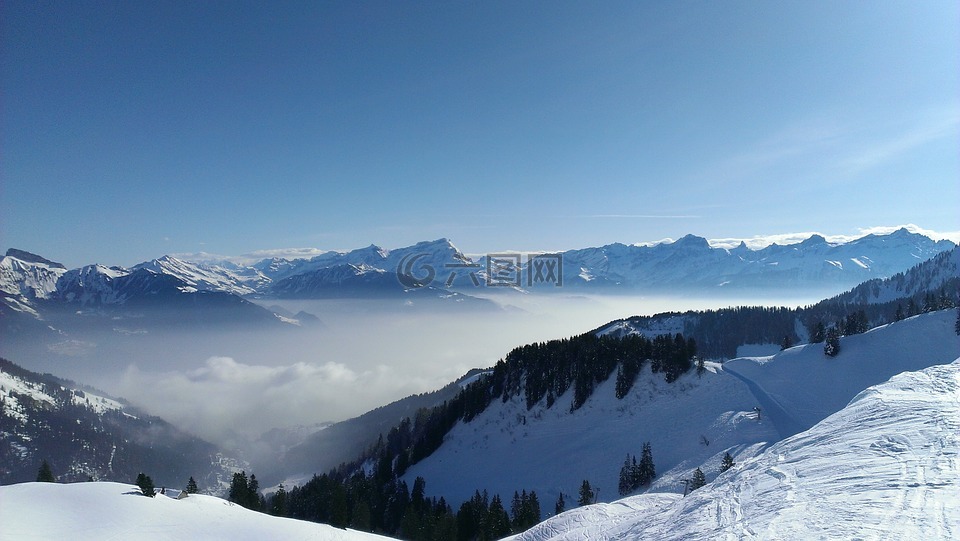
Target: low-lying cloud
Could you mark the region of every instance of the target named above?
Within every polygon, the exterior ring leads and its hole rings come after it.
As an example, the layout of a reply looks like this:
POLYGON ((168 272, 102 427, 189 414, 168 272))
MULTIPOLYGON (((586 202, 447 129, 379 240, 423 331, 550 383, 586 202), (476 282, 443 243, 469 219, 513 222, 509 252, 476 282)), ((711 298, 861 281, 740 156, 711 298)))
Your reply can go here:
POLYGON ((341 363, 310 364, 303 362, 279 366, 246 364, 229 357, 209 357, 201 367, 186 371, 148 371, 131 364, 121 377, 120 388, 124 396, 137 406, 205 439, 228 444, 241 445, 243 440, 255 439, 270 428, 312 424, 344 418, 355 414, 355 404, 377 403, 383 396, 410 395, 429 387, 436 382, 380 364, 369 370, 357 371, 341 363))

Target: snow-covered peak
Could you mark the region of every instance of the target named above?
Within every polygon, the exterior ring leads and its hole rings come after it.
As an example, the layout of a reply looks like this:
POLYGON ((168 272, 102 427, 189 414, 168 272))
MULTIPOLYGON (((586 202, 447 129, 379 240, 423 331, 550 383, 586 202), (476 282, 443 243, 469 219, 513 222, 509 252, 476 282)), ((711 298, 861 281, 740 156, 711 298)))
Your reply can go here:
POLYGON ((119 267, 108 267, 98 264, 94 264, 71 270, 62 275, 57 283, 57 293, 60 298, 68 302, 76 302, 82 306, 91 305, 114 304, 123 301, 118 290, 114 285, 114 281, 119 278, 130 274, 130 270, 119 267))
POLYGON ((269 282, 269 279, 257 270, 252 268, 230 269, 218 265, 199 263, 189 263, 169 255, 139 264, 133 270, 145 270, 158 274, 165 274, 178 278, 197 291, 218 291, 231 293, 239 295, 245 295, 256 292, 259 286, 269 282))
POLYGON ((57 268, 66 270, 65 266, 59 263, 47 259, 33 253, 13 248, 11 248, 6 251, 5 257, 14 258, 26 263, 46 266, 52 268, 57 268))
POLYGON ((47 299, 55 292, 57 280, 67 271, 64 266, 31 253, 15 249, 9 249, 4 257, 0 258, 0 291, 12 296, 21 297, 28 302, 33 299, 47 299))

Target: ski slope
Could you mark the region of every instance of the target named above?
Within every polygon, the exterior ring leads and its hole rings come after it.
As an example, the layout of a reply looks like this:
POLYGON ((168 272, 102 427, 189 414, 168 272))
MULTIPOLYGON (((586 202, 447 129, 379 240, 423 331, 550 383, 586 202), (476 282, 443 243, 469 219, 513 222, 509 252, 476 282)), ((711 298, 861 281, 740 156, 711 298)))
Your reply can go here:
POLYGON ((110 539, 148 539, 155 541, 205 540, 258 541, 269 539, 325 541, 373 541, 389 539, 378 535, 334 528, 327 525, 274 517, 248 510, 225 500, 210 496, 196 494, 179 501, 160 494, 151 499, 141 495, 137 487, 118 483, 91 482, 72 484, 34 483, 0 486, 0 541, 25 541, 59 539, 74 541, 102 541, 110 539))
POLYGON ((675 494, 643 494, 608 504, 598 504, 574 509, 546 521, 512 539, 516 541, 581 541, 601 539, 699 540, 892 539, 956 539, 960 534, 960 358, 948 365, 936 365, 917 372, 906 372, 858 394, 850 404, 806 431, 775 444, 753 459, 745 460, 686 498, 675 494))

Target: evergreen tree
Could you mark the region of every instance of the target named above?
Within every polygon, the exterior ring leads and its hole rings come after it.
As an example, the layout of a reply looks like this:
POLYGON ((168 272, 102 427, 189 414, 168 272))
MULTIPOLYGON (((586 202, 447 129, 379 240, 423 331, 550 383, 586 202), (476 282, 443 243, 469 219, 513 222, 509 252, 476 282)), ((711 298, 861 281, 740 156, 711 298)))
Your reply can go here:
POLYGON ((286 516, 287 512, 287 493, 282 483, 281 483, 271 499, 269 509, 269 514, 276 516, 286 516))
POLYGON ((691 492, 700 488, 704 486, 706 483, 705 475, 699 467, 694 472, 690 484, 690 490, 691 492))
POLYGON ((595 494, 588 480, 584 479, 581 486, 579 493, 578 504, 581 506, 588 505, 594 503, 595 494))
POLYGON ((565 511, 565 501, 563 493, 561 491, 555 504, 555 515, 559 515, 565 511))
POLYGON ((251 474, 247 488, 246 503, 245 507, 253 510, 260 511, 262 508, 260 500, 261 496, 259 493, 259 484, 255 474, 251 474))
POLYGON ((41 465, 39 469, 36 481, 39 482, 56 482, 55 477, 49 464, 46 460, 43 460, 41 465))
POLYGON ((186 488, 186 492, 189 494, 195 494, 199 492, 197 484, 194 478, 191 476, 188 481, 186 488))
POLYGON ((637 471, 637 486, 645 486, 651 483, 656 476, 655 468, 652 456, 652 450, 649 442, 644 442, 642 449, 641 457, 637 471))
POLYGON ((525 513, 529 526, 531 527, 537 524, 541 521, 541 509, 538 496, 535 491, 531 491, 528 500, 525 513))
POLYGON ((818 321, 816 325, 811 337, 811 343, 820 343, 824 342, 826 335, 826 330, 824 325, 822 321, 818 321))
POLYGON ((485 531, 487 539, 500 539, 507 536, 511 533, 510 519, 506 511, 503 506, 499 495, 494 495, 489 507, 488 518, 486 525, 485 531))
POLYGON ((957 335, 960 335, 960 305, 958 305, 957 312, 957 317, 955 325, 955 331, 957 335))
POLYGON ((241 506, 246 507, 249 499, 249 493, 248 480, 245 471, 241 471, 233 474, 228 493, 228 500, 241 506))
POLYGON ((142 494, 149 497, 155 497, 155 488, 152 479, 148 476, 142 472, 138 474, 136 480, 136 484, 140 489, 142 494))
POLYGON ((919 314, 919 310, 915 301, 912 297, 908 300, 907 311, 907 317, 911 317, 915 316, 919 314))
POLYGON ((735 462, 729 452, 726 452, 722 460, 721 468, 720 472, 725 472, 734 466, 735 462))
POLYGON ((840 350, 840 340, 839 342, 840 334, 836 327, 832 327, 827 331, 827 335, 824 347, 824 351, 825 355, 832 357, 836 356, 840 350))
POLYGON ((896 321, 901 321, 906 318, 905 317, 904 311, 901 303, 898 303, 894 319, 896 321))
POLYGON ((792 339, 789 334, 788 335, 784 335, 784 336, 781 342, 781 350, 785 350, 788 349, 793 346, 793 342, 792 339))
POLYGON ((631 456, 628 454, 621 469, 619 474, 618 491, 621 496, 624 496, 628 494, 633 490, 634 486, 633 478, 634 474, 633 466, 631 464, 631 456))

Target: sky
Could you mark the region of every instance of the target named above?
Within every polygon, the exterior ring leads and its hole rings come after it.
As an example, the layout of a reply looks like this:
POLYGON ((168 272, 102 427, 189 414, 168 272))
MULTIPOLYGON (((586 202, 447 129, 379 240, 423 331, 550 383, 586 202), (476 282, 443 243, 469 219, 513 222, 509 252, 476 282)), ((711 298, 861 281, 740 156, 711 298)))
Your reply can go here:
POLYGON ((554 250, 675 238, 691 233, 710 238, 735 239, 813 231, 846 236, 871 227, 911 223, 932 231, 960 232, 960 4, 954 1, 892 2, 371 2, 9 2, 0 5, 0 112, 0 248, 22 248, 74 267, 95 262, 128 266, 169 253, 239 254, 286 248, 349 249, 375 244, 390 248, 447 236, 463 251, 554 250))

